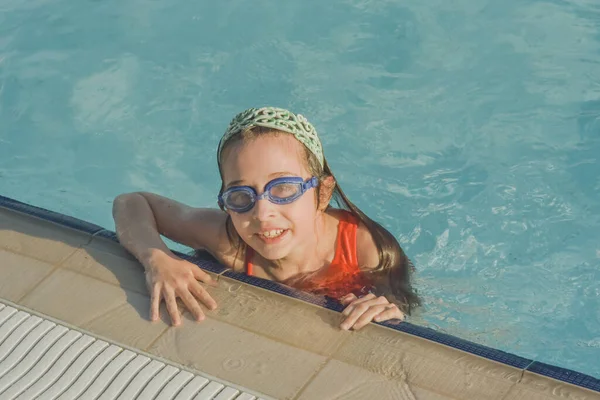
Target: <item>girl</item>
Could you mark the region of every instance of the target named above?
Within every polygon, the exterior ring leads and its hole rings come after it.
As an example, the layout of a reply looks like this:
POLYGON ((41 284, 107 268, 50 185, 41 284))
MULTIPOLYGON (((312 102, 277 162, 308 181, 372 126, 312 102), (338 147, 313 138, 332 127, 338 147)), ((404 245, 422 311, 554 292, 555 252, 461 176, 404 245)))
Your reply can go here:
POLYGON ((211 310, 216 308, 216 303, 199 282, 215 285, 210 276, 195 265, 176 257, 160 238, 160 234, 195 249, 205 249, 224 265, 238 272, 284 283, 305 291, 337 298, 344 305, 342 329, 359 329, 371 321, 402 320, 420 301, 410 285, 411 264, 392 235, 380 225, 370 219, 347 198, 337 183, 324 157, 321 143, 313 126, 301 115, 279 108, 266 107, 246 110, 235 117, 219 143, 217 157, 221 181, 218 202, 220 209, 193 208, 155 194, 135 193, 119 195, 114 201, 113 212, 118 237, 123 246, 137 258, 145 268, 147 284, 151 295, 151 320, 158 320, 159 304, 163 298, 174 325, 182 323, 176 300, 178 296, 198 321, 205 318, 198 300, 211 310), (336 201, 338 208, 330 207, 331 199, 336 201))

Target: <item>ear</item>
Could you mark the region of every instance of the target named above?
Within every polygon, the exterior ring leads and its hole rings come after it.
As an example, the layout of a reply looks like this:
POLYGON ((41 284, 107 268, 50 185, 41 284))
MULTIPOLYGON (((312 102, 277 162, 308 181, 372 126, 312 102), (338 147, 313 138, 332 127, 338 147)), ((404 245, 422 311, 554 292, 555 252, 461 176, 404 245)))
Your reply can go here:
POLYGON ((331 176, 327 176, 324 180, 320 182, 319 191, 319 195, 318 210, 323 212, 327 208, 332 197, 336 184, 335 179, 331 176))

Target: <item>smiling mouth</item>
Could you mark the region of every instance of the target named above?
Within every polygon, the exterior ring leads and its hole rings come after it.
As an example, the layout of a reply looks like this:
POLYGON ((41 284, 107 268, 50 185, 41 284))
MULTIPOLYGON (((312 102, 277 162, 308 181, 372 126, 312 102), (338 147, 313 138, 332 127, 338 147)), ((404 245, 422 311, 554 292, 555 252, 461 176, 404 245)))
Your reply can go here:
POLYGON ((258 235, 264 238, 271 239, 277 238, 287 231, 288 230, 282 229, 274 229, 276 230, 272 230, 259 233, 258 235))

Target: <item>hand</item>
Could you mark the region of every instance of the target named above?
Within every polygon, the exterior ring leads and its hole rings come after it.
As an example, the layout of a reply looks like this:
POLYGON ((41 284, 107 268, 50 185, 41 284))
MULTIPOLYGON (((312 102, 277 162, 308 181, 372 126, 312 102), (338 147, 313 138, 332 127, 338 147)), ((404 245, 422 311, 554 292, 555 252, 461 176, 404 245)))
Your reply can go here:
POLYGON ((355 295, 351 293, 343 297, 339 300, 343 306, 347 306, 341 314, 345 317, 340 326, 341 329, 347 330, 351 329, 358 330, 365 326, 371 321, 380 322, 386 321, 392 319, 404 320, 406 315, 394 304, 389 302, 384 296, 377 296, 371 293, 359 298, 355 295))
POLYGON ((205 316, 198 302, 201 301, 208 309, 213 310, 218 306, 199 281, 213 286, 217 286, 210 275, 195 265, 170 254, 161 252, 153 255, 152 259, 146 263, 146 281, 151 297, 150 319, 155 322, 159 317, 159 305, 162 297, 165 301, 167 309, 174 326, 179 326, 181 322, 181 316, 177 304, 176 298, 179 297, 197 321, 203 320, 205 316))

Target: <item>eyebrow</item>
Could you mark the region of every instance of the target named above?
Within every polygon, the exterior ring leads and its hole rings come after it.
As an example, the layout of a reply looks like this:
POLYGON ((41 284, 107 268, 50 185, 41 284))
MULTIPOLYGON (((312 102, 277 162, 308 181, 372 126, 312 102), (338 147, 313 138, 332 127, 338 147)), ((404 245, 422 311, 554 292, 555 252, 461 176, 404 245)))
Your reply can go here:
MULTIPOLYGON (((269 181, 276 178, 281 177, 288 177, 290 176, 297 177, 301 175, 287 171, 281 171, 283 172, 279 172, 273 173, 268 176, 269 180, 269 181)), ((239 186, 244 183, 244 180, 236 180, 231 182, 226 186, 226 190, 227 189, 233 186, 239 186)))

